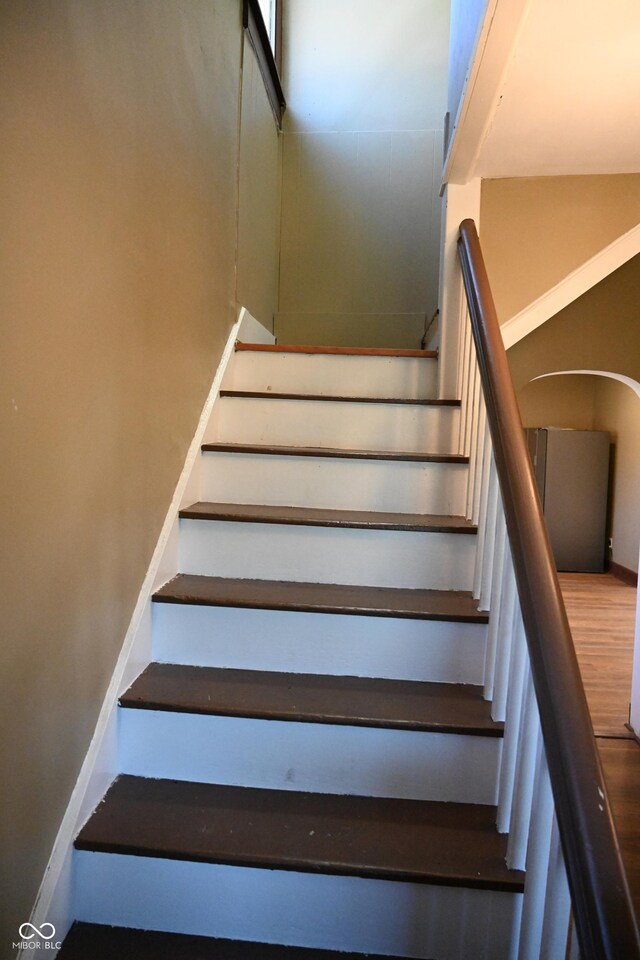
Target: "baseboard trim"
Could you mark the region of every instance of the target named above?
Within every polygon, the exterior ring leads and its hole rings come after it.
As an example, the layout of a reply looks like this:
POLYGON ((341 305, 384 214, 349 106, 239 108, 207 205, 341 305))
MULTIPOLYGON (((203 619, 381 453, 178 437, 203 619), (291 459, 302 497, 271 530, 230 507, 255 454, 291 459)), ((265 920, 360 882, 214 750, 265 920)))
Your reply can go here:
POLYGON ((631 570, 613 561, 609 562, 608 572, 623 582, 631 586, 636 587, 638 586, 638 573, 631 570))
MULTIPOLYGON (((148 569, 139 594, 108 689, 101 707, 94 733, 66 810, 51 853, 30 919, 34 926, 41 927, 43 923, 53 923, 56 930, 56 941, 64 939, 72 922, 71 860, 75 836, 118 772, 116 717, 118 697, 151 659, 151 596, 159 586, 178 573, 178 550, 177 535, 179 510, 199 498, 199 476, 200 452, 225 373, 233 357, 236 339, 243 334, 259 335, 259 327, 267 341, 273 342, 273 338, 243 307, 229 334, 208 395, 206 399, 148 569)), ((33 953, 22 949, 18 957, 24 957, 33 953)))

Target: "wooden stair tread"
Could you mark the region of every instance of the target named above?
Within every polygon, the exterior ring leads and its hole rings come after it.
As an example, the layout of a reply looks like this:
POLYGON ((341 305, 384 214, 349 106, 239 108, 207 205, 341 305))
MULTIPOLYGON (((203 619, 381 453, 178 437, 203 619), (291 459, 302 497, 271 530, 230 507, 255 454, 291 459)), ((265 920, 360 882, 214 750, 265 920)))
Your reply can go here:
POLYGON ((251 444, 213 442, 203 444, 201 449, 205 452, 221 452, 245 454, 261 454, 287 456, 379 460, 469 464, 469 457, 457 454, 438 454, 428 453, 349 449, 345 448, 315 447, 262 444, 251 444))
POLYGON ((69 932, 58 955, 58 960, 134 960, 402 960, 386 956, 327 950, 285 946, 171 933, 75 922, 69 932))
POLYGON ((426 359, 435 359, 439 356, 437 350, 410 349, 404 348, 345 347, 314 345, 289 345, 252 343, 236 341, 235 351, 244 351, 278 353, 289 353, 364 356, 393 357, 410 357, 426 359))
POLYGON ((489 614, 478 610, 476 602, 468 592, 312 583, 303 582, 238 579, 179 574, 152 595, 155 602, 331 613, 340 614, 487 623, 489 614))
POLYGON ((120 698, 122 707, 213 715, 430 731, 469 735, 502 736, 504 725, 491 720, 489 703, 483 699, 483 688, 469 685, 336 676, 283 673, 162 663, 151 663, 120 698))
POLYGON ((220 391, 220 397, 225 398, 272 399, 277 400, 328 401, 354 403, 402 405, 447 407, 460 407, 461 400, 421 399, 382 397, 371 397, 347 395, 296 393, 269 391, 233 390, 228 389, 220 391))
POLYGON ((181 519, 221 520, 239 522, 252 522, 280 524, 386 530, 472 534, 477 533, 477 527, 464 517, 454 516, 409 514, 367 511, 343 510, 252 504, 239 504, 199 502, 179 511, 181 519))
POLYGON ((523 887, 523 874, 506 869, 506 838, 495 831, 495 807, 480 805, 295 792, 146 778, 124 775, 117 778, 75 841, 78 849, 122 854, 328 874, 346 875, 520 892, 523 887))

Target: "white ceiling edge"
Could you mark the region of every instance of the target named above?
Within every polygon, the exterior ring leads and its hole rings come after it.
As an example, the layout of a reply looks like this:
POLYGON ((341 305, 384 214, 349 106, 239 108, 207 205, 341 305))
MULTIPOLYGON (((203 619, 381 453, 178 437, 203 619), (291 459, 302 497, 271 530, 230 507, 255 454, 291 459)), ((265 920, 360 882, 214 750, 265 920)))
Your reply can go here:
POLYGON ((506 350, 517 343, 640 252, 640 223, 623 234, 565 277, 554 286, 514 316, 501 325, 501 331, 506 350))
POLYGON ((442 175, 442 188, 448 183, 463 185, 474 178, 482 146, 490 129, 499 104, 510 61, 526 20, 527 14, 534 0, 489 0, 474 50, 473 60, 469 68, 453 127, 442 175))

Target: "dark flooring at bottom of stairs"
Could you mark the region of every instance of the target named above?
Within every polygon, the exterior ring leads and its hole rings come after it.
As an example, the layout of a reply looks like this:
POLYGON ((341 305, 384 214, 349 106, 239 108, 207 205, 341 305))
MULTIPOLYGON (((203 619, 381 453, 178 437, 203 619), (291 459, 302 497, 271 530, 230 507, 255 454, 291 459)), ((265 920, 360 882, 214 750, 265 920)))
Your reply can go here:
MULTIPOLYGON (((357 960, 376 959, 371 955, 276 945, 140 930, 83 923, 74 923, 58 955, 58 960, 357 960)), ((397 958, 376 956, 378 960, 401 960, 397 958)))

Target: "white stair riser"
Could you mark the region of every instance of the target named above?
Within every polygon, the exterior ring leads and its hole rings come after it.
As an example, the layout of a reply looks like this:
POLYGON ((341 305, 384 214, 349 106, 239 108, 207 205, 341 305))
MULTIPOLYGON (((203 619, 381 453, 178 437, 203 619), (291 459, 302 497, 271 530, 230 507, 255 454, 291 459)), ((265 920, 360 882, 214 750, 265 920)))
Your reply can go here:
POLYGON ((476 536, 467 534, 408 532, 201 520, 180 520, 180 571, 184 573, 246 579, 259 579, 451 590, 471 590, 473 582, 476 536))
POLYGON ((198 935, 348 951, 370 952, 436 960, 505 960, 510 954, 513 919, 520 908, 521 895, 465 888, 296 872, 76 851, 75 918, 80 921, 198 935))
POLYGON ((235 354, 223 384, 224 389, 302 393, 342 396, 346 394, 358 396, 410 399, 431 399, 437 397, 437 361, 433 359, 305 354, 246 352, 242 351, 235 354))
POLYGON ((438 453, 456 453, 460 409, 449 407, 326 401, 253 399, 249 398, 221 398, 214 408, 212 434, 220 442, 314 446, 357 449, 438 453))
POLYGON ((465 511, 468 468, 466 464, 280 456, 276 455, 205 452, 202 458, 201 499, 216 502, 250 503, 409 513, 429 513, 447 515, 463 515, 465 511))
POLYGON ((497 803, 497 780, 502 742, 500 738, 430 732, 194 714, 121 708, 119 712, 120 772, 147 777, 313 792, 485 804, 497 803))
POLYGON ((153 603, 152 607, 153 625, 153 659, 161 662, 243 669, 442 682, 483 684, 487 626, 483 624, 396 618, 207 606, 202 605, 153 603))

